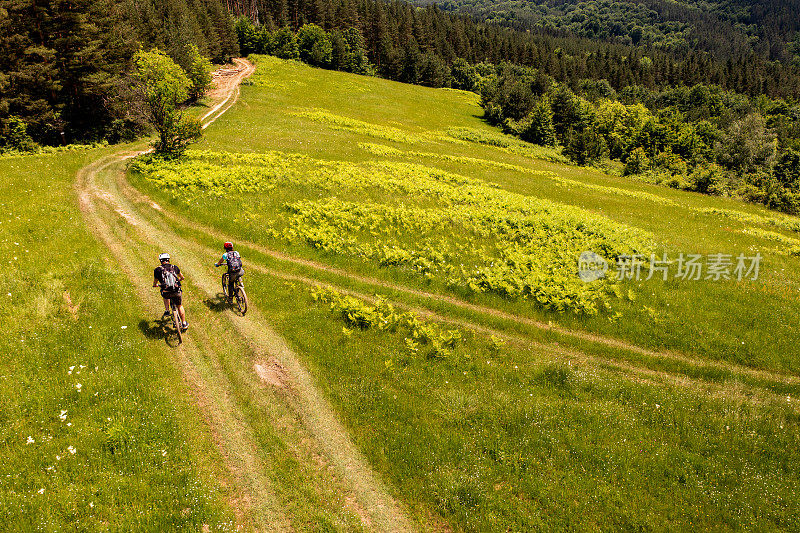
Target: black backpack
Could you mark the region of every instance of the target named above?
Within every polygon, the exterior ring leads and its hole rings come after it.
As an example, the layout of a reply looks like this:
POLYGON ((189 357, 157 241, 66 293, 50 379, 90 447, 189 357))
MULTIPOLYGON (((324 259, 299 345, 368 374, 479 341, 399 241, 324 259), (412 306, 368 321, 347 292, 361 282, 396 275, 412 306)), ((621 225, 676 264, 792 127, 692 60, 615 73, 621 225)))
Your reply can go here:
POLYGON ((162 266, 162 290, 165 292, 177 292, 179 289, 179 281, 171 265, 162 266))
POLYGON ((241 258, 239 253, 235 251, 227 252, 227 260, 228 270, 231 272, 239 272, 242 268, 242 263, 241 258))

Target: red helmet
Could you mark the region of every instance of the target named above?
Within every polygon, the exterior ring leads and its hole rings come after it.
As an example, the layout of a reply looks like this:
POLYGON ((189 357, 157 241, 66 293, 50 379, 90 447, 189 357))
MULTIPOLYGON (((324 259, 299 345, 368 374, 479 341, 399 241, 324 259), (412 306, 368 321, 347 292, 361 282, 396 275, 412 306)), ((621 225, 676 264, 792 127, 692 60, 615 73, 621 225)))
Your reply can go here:
POLYGON ((224 249, 228 250, 232 250, 233 248, 233 244, 230 242, 225 242, 224 245, 224 249))

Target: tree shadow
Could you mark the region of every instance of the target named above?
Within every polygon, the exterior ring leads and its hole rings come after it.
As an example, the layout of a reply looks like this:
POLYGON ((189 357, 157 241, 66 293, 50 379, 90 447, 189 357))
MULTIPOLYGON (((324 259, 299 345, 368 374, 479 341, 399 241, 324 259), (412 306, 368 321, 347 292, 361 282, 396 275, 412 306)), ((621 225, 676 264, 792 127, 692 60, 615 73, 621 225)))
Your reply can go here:
POLYGON ((208 298, 203 301, 204 305, 211 311, 219 313, 227 310, 230 305, 225 297, 223 293, 218 293, 212 298, 208 298))

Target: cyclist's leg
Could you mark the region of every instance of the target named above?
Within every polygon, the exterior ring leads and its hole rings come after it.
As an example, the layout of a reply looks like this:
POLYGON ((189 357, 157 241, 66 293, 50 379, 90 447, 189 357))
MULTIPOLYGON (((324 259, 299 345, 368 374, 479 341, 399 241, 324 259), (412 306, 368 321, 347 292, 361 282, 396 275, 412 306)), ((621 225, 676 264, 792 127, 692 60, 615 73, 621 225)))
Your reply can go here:
POLYGON ((170 298, 166 296, 162 292, 163 303, 164 301, 165 313, 169 314, 170 310, 170 298))
POLYGON ((178 310, 179 316, 182 323, 186 323, 185 312, 184 307, 182 304, 182 292, 178 292, 175 296, 172 297, 172 301, 173 301, 178 310))
POLYGON ((235 296, 235 289, 236 281, 238 278, 238 273, 229 272, 228 281, 228 292, 229 298, 233 299, 235 296))

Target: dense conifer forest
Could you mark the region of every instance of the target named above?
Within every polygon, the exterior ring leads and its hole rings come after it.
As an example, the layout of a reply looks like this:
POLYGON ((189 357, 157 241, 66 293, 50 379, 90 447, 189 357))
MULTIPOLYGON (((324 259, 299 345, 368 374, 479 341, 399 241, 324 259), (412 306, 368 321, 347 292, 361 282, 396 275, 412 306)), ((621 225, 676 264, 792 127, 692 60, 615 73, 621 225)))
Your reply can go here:
POLYGON ((132 55, 141 48, 159 47, 186 68, 193 43, 206 56, 220 62, 236 54, 263 53, 305 61, 312 65, 436 87, 451 87, 480 93, 488 121, 532 143, 564 146, 564 154, 580 165, 618 161, 621 172, 672 186, 710 193, 735 195, 792 213, 800 210, 797 175, 800 170, 800 106, 800 67, 793 63, 796 19, 790 6, 779 9, 762 2, 739 10, 734 3, 706 3, 701 7, 650 0, 643 3, 550 3, 545 6, 525 5, 544 14, 501 21, 506 25, 481 22, 478 18, 497 19, 477 3, 471 4, 476 18, 431 6, 419 7, 397 0, 185 0, 110 3, 106 0, 53 1, 41 3, 2 0, 0 14, 0 147, 23 150, 29 143, 49 144, 104 139, 114 142, 136 133, 139 126, 127 118, 124 95, 132 55), (596 33, 579 26, 541 21, 589 20, 596 33), (623 39, 620 30, 624 13, 630 14, 623 39), (657 28, 684 28, 679 32, 655 32, 657 28))
POLYGON ((136 125, 127 120, 123 102, 120 98, 125 86, 125 73, 130 69, 132 56, 140 48, 157 47, 166 51, 182 66, 189 67, 191 44, 197 45, 202 54, 218 61, 223 61, 238 53, 238 45, 232 30, 232 20, 224 3, 219 0, 69 0, 28 1, 24 0, 1 0, 0 5, 0 150, 25 148, 29 143, 57 144, 104 139, 114 141, 135 133, 136 125))

